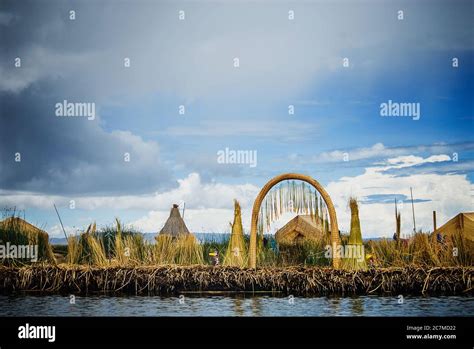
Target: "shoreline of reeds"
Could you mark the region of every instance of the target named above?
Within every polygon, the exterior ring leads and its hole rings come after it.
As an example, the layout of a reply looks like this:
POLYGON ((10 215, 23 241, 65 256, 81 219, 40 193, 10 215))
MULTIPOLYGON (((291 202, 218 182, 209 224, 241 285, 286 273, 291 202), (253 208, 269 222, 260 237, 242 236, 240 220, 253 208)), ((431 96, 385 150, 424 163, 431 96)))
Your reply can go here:
POLYGON ((113 267, 77 266, 62 265, 58 266, 43 265, 20 267, 0 267, 0 293, 7 294, 30 291, 48 294, 67 294, 84 295, 98 293, 114 295, 176 295, 188 292, 198 293, 213 292, 253 292, 257 293, 264 292, 298 296, 324 296, 385 295, 424 296, 474 295, 474 267, 437 267, 425 268, 421 267, 383 268, 353 271, 316 267, 285 267, 250 269, 246 268, 219 266, 161 266, 113 267))

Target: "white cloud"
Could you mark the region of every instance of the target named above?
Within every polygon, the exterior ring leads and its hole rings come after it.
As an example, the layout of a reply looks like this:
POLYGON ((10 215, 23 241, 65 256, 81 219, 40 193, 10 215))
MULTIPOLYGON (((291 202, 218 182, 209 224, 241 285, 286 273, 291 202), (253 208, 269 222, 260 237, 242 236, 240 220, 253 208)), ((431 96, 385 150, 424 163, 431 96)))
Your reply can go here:
MULTIPOLYGON (((142 217, 133 221, 124 223, 144 232, 156 232, 160 230, 168 217, 172 204, 185 202, 186 206, 185 212, 186 224, 191 231, 198 232, 228 232, 229 223, 233 218, 233 200, 236 199, 241 203, 244 220, 244 226, 247 230, 250 220, 250 210, 254 200, 260 188, 251 184, 226 184, 214 182, 208 183, 202 183, 199 173, 191 173, 186 178, 178 180, 178 187, 169 191, 147 195, 135 196, 130 195, 124 196, 104 196, 68 197, 48 195, 42 195, 24 192, 0 192, 3 205, 15 207, 19 209, 32 208, 51 210, 52 204, 65 207, 69 207, 69 200, 75 200, 76 209, 89 211, 104 209, 116 212, 131 210, 141 210, 148 213, 142 217)), ((59 224, 47 229, 51 236, 62 237, 63 233, 59 224)), ((76 232, 76 227, 65 227, 68 234, 76 232)), ((91 217, 87 222, 95 220, 97 218, 91 217)), ((96 222, 100 225, 104 222, 96 222)))
POLYGON ((312 158, 313 162, 338 162, 343 160, 346 154, 348 154, 350 160, 357 160, 369 158, 386 155, 402 154, 404 151, 404 149, 393 149, 387 148, 381 143, 377 143, 371 147, 359 148, 347 151, 343 150, 336 150, 329 152, 324 152, 312 158))
MULTIPOLYGON (((233 209, 225 209, 208 208, 204 209, 186 209, 184 214, 185 221, 188 228, 193 232, 216 232, 220 233, 225 232, 229 232, 229 224, 233 219, 233 209)), ((163 210, 161 211, 151 211, 145 216, 131 223, 130 225, 142 231, 149 232, 159 232, 165 223, 169 215, 169 210, 163 210)), ((227 206, 232 207, 232 202, 227 206)), ((242 215, 249 217, 249 214, 242 215)), ((244 218, 245 222, 248 220, 244 218)))
MULTIPOLYGON (((257 194, 260 189, 254 185, 248 184, 240 184, 234 185, 219 183, 202 183, 200 177, 197 173, 191 173, 187 178, 178 181, 180 186, 173 190, 153 196, 143 200, 138 206, 141 208, 150 207, 154 207, 146 215, 130 223, 130 225, 141 231, 148 232, 157 232, 161 229, 169 215, 171 204, 185 202, 185 220, 189 229, 194 232, 229 232, 229 224, 233 219, 233 200, 237 199, 240 203, 242 207, 243 227, 248 230, 250 219, 250 209, 257 194)), ((183 210, 183 204, 179 209, 183 210)))
MULTIPOLYGON (((403 176, 398 176, 384 172, 388 169, 406 167, 429 162, 448 161, 450 156, 441 155, 424 158, 411 156, 388 159, 387 163, 397 165, 393 166, 375 166, 366 168, 363 174, 352 177, 344 177, 328 184, 327 190, 335 204, 338 215, 340 230, 349 231, 350 225, 350 213, 347 202, 350 196, 354 196, 361 200, 371 195, 404 195, 409 199, 411 186, 413 189, 414 199, 430 200, 428 201, 415 203, 415 212, 417 229, 432 230, 432 211, 437 211, 438 219, 438 224, 442 224, 459 212, 472 210, 472 199, 470 193, 473 187, 465 174, 442 174, 426 173, 403 176)), ((392 236, 395 228, 394 203, 365 203, 360 200, 360 218, 364 237, 385 236, 392 236)), ((411 204, 409 200, 400 207, 402 218, 402 233, 409 234, 413 231, 411 204)))
MULTIPOLYGON (((349 231, 350 213, 347 202, 351 195, 360 199, 360 217, 364 237, 391 236, 394 231, 394 207, 392 203, 368 203, 363 199, 373 195, 403 195, 410 198, 410 187, 413 187, 414 198, 428 201, 415 203, 417 229, 432 230, 432 211, 436 209, 438 216, 438 225, 443 223, 459 212, 472 210, 472 200, 470 192, 474 188, 465 174, 446 174, 426 173, 398 176, 385 171, 419 164, 450 160, 448 155, 436 155, 425 158, 411 156, 391 158, 382 164, 369 167, 362 174, 351 177, 343 177, 328 184, 326 188, 336 207, 340 231, 349 231)), ((251 184, 227 184, 215 182, 203 183, 198 173, 191 173, 185 178, 178 180, 178 187, 164 192, 139 196, 76 197, 76 208, 88 210, 104 209, 115 210, 142 210, 149 213, 127 223, 144 232, 158 232, 167 219, 171 205, 182 201, 186 202, 185 219, 190 230, 196 232, 227 232, 229 228, 228 224, 233 218, 233 198, 238 199, 242 206, 243 223, 245 230, 249 231, 251 206, 260 188, 251 184)), ((50 209, 53 202, 68 206, 70 198, 55 196, 36 195, 31 193, 11 193, 2 192, 2 201, 6 206, 10 205, 18 208, 31 207, 50 209)), ((408 234, 412 232, 411 204, 408 200, 400 208, 402 216, 402 234, 408 234)), ((63 235, 58 227, 54 227, 52 236, 63 235)), ((274 227, 281 227, 285 222, 275 222, 274 227)))
MULTIPOLYGON (((354 161, 366 159, 383 158, 390 158, 390 164, 395 164, 399 162, 406 163, 420 161, 421 157, 410 155, 414 153, 447 153, 455 151, 471 149, 474 143, 468 142, 469 143, 451 144, 440 144, 393 147, 388 147, 381 143, 377 143, 369 147, 364 147, 348 149, 339 149, 327 152, 323 152, 314 156, 309 160, 312 163, 323 163, 340 162, 344 160, 347 153, 349 161, 354 161)), ((447 161, 448 155, 436 155, 439 157, 431 157, 423 160, 423 163, 447 161)), ((304 157, 299 154, 293 154, 288 158, 293 161, 308 161, 306 157, 304 157)))
MULTIPOLYGON (((401 195, 410 196, 410 187, 414 188, 414 198, 430 201, 415 203, 417 229, 432 230, 432 211, 437 210, 439 224, 443 223, 456 214, 462 211, 472 210, 470 192, 472 185, 464 174, 417 174, 399 177, 384 172, 388 169, 404 168, 421 164, 451 160, 448 155, 435 155, 426 158, 411 156, 391 158, 379 166, 368 167, 363 174, 352 177, 343 177, 336 181, 329 183, 326 188, 333 200, 337 210, 339 226, 342 231, 348 231, 350 223, 350 212, 347 204, 350 196, 355 196, 360 199, 373 195, 401 195)), ((228 207, 233 195, 225 195, 230 190, 223 190, 217 185, 209 186, 203 190, 195 178, 188 178, 178 191, 182 193, 190 193, 199 188, 196 196, 201 196, 200 192, 208 193, 203 197, 219 196, 224 195, 225 199, 222 206, 218 202, 199 209, 186 210, 186 222, 192 231, 212 231, 217 232, 228 231, 228 223, 232 218, 232 209, 228 207)), ((392 203, 365 203, 361 199, 360 208, 361 224, 365 237, 371 237, 382 236, 391 237, 394 230, 394 207, 392 203)), ((159 231, 169 214, 169 207, 164 210, 153 210, 143 217, 134 222, 133 225, 145 231, 159 231)), ((410 201, 398 204, 402 215, 402 233, 410 234, 413 228, 410 201)), ((244 202, 243 219, 244 228, 249 231, 251 203, 259 189, 253 185, 251 193, 244 202)), ((272 234, 295 215, 284 216, 284 221, 273 222, 271 230, 272 234)))
POLYGON ((0 191, 3 205, 23 209, 27 207, 31 208, 50 209, 54 201, 57 205, 69 206, 69 200, 75 200, 76 209, 92 210, 99 209, 130 210, 134 209, 143 210, 163 210, 167 213, 173 203, 185 202, 187 207, 191 209, 224 209, 232 207, 234 199, 238 199, 242 206, 246 207, 251 205, 259 190, 254 184, 226 184, 214 182, 208 183, 202 183, 199 173, 191 173, 186 178, 178 180, 178 187, 168 191, 145 195, 99 196, 72 196, 68 197, 53 195, 42 195, 26 192, 16 192, 0 191))
POLYGON ((81 230, 73 227, 68 226, 64 226, 64 232, 61 226, 57 224, 47 229, 47 230, 50 237, 58 238, 62 238, 64 237, 64 233, 65 230, 67 236, 74 235, 78 234, 81 230))
POLYGON ((391 166, 387 166, 386 169, 395 168, 401 168, 414 166, 427 163, 434 163, 448 161, 452 159, 447 155, 433 155, 427 158, 420 157, 418 156, 411 155, 407 156, 400 156, 395 158, 391 158, 386 161, 391 166))

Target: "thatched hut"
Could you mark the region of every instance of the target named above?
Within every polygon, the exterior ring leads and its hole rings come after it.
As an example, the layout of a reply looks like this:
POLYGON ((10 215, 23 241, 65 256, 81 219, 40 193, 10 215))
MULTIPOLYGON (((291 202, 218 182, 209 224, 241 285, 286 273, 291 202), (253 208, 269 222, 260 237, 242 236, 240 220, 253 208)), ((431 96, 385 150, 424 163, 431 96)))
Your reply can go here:
POLYGON ((173 204, 173 206, 170 212, 170 215, 165 224, 163 228, 160 230, 159 235, 168 235, 174 238, 185 236, 191 234, 186 225, 183 219, 180 214, 179 209, 177 204, 173 204))
POLYGON ((277 231, 275 235, 275 239, 278 244, 279 253, 283 264, 293 265, 298 264, 324 264, 323 256, 320 252, 324 251, 324 246, 329 243, 329 235, 325 232, 324 227, 323 220, 316 216, 312 215, 298 215, 291 220, 284 226, 277 231))
POLYGON ((322 221, 317 217, 309 215, 297 215, 285 225, 276 232, 275 237, 276 241, 280 244, 288 245, 312 240, 315 241, 319 241, 324 236, 322 221))
POLYGON ((439 234, 444 237, 449 237, 459 233, 467 240, 474 243, 474 212, 466 212, 464 213, 460 213, 451 219, 447 223, 435 230, 435 235, 439 234))
POLYGON ((49 243, 49 235, 44 231, 33 225, 21 218, 12 216, 7 218, 0 222, 0 244, 9 243, 15 245, 38 245, 38 259, 44 261, 55 262, 55 260, 52 249, 49 243))
POLYGON ((192 233, 188 229, 183 219, 180 214, 177 204, 174 204, 170 212, 170 215, 164 226, 155 238, 156 242, 157 242, 155 247, 158 253, 160 263, 185 265, 194 264, 203 264, 203 254, 202 247, 192 233))

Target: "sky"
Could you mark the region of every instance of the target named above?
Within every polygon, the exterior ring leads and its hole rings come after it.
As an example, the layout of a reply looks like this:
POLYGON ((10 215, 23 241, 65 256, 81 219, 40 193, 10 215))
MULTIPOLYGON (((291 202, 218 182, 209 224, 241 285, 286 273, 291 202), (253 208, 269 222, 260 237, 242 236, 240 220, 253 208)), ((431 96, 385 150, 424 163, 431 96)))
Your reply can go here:
POLYGON ((53 205, 57 206, 68 233, 76 233, 95 221, 99 227, 113 224, 115 217, 143 232, 158 232, 164 224, 173 203, 185 204, 185 221, 193 232, 228 232, 233 215, 233 198, 241 201, 244 227, 248 233, 252 204, 261 187, 273 177, 289 171, 309 175, 323 184, 335 204, 340 229, 348 232, 350 219, 348 200, 352 195, 358 199, 363 237, 390 237, 395 229, 394 202, 397 198, 402 216, 402 235, 413 232, 410 193, 413 189, 417 229, 432 230, 432 211, 437 211, 439 225, 460 212, 473 211, 474 149, 474 104, 473 100, 474 62, 474 1, 239 1, 1 1, 0 10, 0 209, 17 211, 29 221, 45 229, 53 237, 63 236, 53 205), (95 117, 58 115, 56 105, 62 102, 95 104, 95 117), (420 116, 381 116, 381 104, 390 102, 418 105, 420 116), (218 161, 218 153, 226 150, 256 153, 256 165, 218 161))

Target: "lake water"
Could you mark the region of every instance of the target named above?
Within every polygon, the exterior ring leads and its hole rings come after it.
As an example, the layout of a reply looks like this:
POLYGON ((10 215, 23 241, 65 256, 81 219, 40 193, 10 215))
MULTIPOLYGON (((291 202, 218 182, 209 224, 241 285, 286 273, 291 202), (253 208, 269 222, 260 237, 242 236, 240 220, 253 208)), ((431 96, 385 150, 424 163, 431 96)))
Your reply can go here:
POLYGON ((326 297, 304 298, 279 297, 262 295, 254 296, 234 295, 230 296, 224 295, 205 296, 201 295, 187 295, 180 297, 166 297, 122 296, 118 297, 106 296, 99 296, 75 297, 75 304, 70 304, 70 297, 57 295, 43 296, 21 295, 9 296, 0 295, 0 316, 474 316, 474 297, 406 297, 402 300, 397 297, 364 296, 358 297, 330 298, 326 297))

